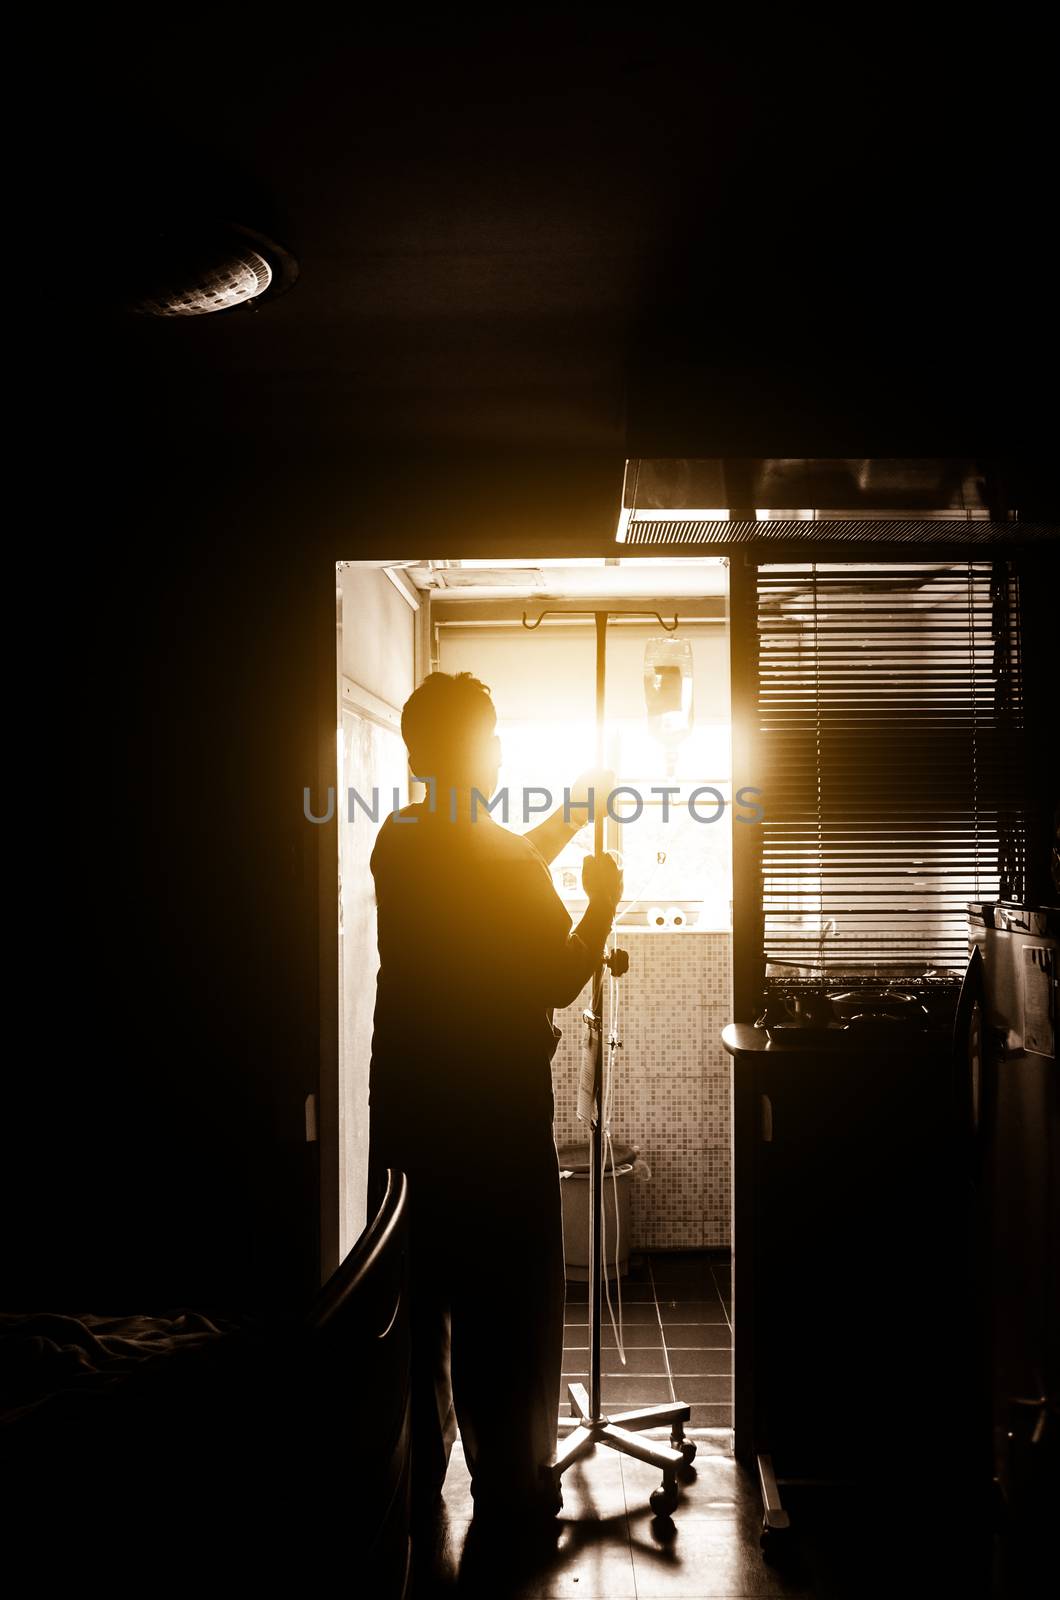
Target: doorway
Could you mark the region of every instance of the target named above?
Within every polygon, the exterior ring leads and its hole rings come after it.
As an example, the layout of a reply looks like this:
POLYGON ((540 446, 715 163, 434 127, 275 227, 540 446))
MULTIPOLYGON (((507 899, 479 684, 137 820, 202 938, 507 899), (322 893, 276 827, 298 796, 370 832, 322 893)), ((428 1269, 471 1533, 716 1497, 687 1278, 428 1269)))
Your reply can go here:
MULTIPOLYGON (((376 965, 374 911, 368 862, 374 835, 387 812, 413 798, 400 733, 400 704, 428 671, 469 672, 489 687, 496 706, 503 759, 496 819, 523 833, 563 803, 564 788, 593 763, 594 608, 616 613, 608 632, 607 759, 618 784, 604 842, 622 862, 626 888, 614 936, 630 953, 630 971, 614 988, 608 1025, 619 1039, 612 1114, 614 1137, 634 1151, 627 1215, 632 1255, 622 1319, 629 1359, 615 1376, 615 1404, 639 1381, 646 1403, 676 1373, 703 1390, 692 1425, 728 1427, 731 1420, 728 1289, 731 1189, 729 1070, 719 1034, 731 1019, 732 827, 727 565, 722 558, 448 560, 381 564, 340 563, 338 582, 341 616, 338 684, 340 892, 340 1034, 337 1141, 338 1249, 344 1255, 363 1226, 367 1152, 367 1080, 376 965), (655 611, 689 647, 691 722, 683 738, 665 748, 649 728, 644 685, 655 642, 668 636, 656 618, 618 613, 655 611), (681 1331, 669 1342, 664 1329, 677 1316, 681 1331), (654 1366, 640 1343, 651 1332, 654 1366)), ((577 1112, 586 994, 554 1016, 562 1036, 553 1063, 557 1145, 566 1150, 586 1137, 577 1112)), ((584 911, 580 861, 592 850, 592 829, 584 828, 551 865, 554 888, 575 922, 584 911)), ((578 1296, 567 1308, 576 1328, 578 1296)))

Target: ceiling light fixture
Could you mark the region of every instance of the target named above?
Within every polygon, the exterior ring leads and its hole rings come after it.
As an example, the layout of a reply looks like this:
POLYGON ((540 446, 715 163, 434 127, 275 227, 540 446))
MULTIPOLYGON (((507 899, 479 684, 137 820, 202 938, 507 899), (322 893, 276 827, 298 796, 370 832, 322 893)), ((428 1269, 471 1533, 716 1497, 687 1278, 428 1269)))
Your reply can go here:
POLYGON ((190 230, 161 231, 151 236, 135 254, 127 281, 132 287, 125 304, 136 315, 167 319, 195 317, 257 304, 282 293, 298 278, 298 267, 293 257, 274 241, 247 228, 230 223, 200 225, 190 230))

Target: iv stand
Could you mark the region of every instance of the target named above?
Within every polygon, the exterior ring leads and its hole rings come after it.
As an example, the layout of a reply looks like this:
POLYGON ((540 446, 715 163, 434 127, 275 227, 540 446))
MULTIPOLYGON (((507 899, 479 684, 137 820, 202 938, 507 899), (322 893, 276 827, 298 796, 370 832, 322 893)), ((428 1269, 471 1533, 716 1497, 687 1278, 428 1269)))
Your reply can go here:
MULTIPOLYGON (((558 1488, 563 1473, 577 1460, 593 1452, 598 1443, 660 1468, 663 1474, 662 1486, 650 1495, 650 1506, 656 1517, 667 1518, 678 1505, 678 1470, 695 1460, 696 1444, 684 1438, 684 1426, 690 1419, 690 1405, 676 1401, 606 1417, 601 1404, 603 1245, 603 966, 609 965, 617 978, 629 967, 625 952, 614 949, 606 954, 594 973, 590 1019, 593 1059, 593 1104, 596 1110, 590 1136, 590 1198, 589 1221, 590 1328, 589 1393, 581 1383, 568 1384, 568 1396, 577 1424, 558 1447, 551 1469, 558 1488), (670 1446, 637 1438, 638 1431, 670 1424, 670 1446)), ((677 616, 669 624, 655 611, 593 612, 596 634, 596 766, 602 770, 604 762, 606 655, 606 627, 610 616, 652 616, 668 634, 677 630, 677 616)), ((593 804, 594 854, 601 857, 604 846, 604 808, 593 804)), ((548 614, 572 614, 564 611, 542 611, 534 623, 522 618, 524 628, 535 630, 548 614)))

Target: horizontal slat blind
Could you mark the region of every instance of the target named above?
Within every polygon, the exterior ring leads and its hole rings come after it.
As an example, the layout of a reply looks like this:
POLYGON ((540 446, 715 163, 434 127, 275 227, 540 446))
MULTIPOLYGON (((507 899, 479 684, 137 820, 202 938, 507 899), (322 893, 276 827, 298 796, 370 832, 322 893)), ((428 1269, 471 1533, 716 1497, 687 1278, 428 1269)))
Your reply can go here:
POLYGON ((1025 841, 1016 578, 1004 561, 958 564, 760 566, 757 570, 757 745, 765 811, 761 840, 764 958, 781 971, 878 974, 962 970, 967 960, 967 904, 976 899, 1018 898, 1022 890, 1025 841))

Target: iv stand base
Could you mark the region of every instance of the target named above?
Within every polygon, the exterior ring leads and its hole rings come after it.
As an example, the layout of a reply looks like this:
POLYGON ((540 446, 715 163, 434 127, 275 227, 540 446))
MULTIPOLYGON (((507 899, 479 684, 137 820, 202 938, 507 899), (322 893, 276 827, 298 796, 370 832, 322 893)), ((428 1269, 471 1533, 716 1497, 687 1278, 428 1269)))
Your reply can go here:
POLYGON ((669 1517, 677 1505, 679 1496, 678 1473, 682 1467, 690 1466, 696 1455, 696 1443, 684 1439, 684 1426, 690 1419, 690 1407, 687 1403, 676 1402, 620 1413, 610 1417, 592 1417, 588 1393, 582 1384, 568 1384, 568 1395, 577 1424, 558 1447, 552 1467, 554 1480, 558 1487, 564 1471, 576 1461, 591 1453, 599 1445, 614 1449, 659 1468, 663 1475, 662 1486, 650 1495, 651 1509, 658 1518, 669 1517), (659 1442, 637 1438, 637 1431, 667 1424, 671 1427, 671 1443, 668 1447, 659 1442))

